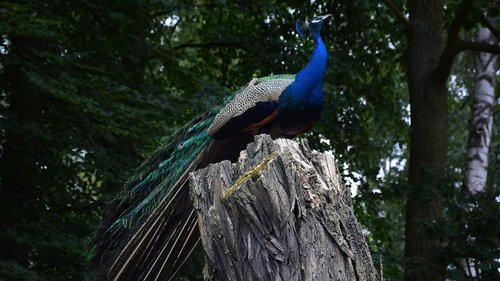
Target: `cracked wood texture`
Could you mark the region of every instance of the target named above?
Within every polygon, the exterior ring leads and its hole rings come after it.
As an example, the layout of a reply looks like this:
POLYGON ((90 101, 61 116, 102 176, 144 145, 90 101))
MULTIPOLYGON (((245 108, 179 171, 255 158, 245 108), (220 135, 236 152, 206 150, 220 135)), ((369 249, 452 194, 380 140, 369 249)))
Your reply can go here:
POLYGON ((311 151, 305 139, 299 143, 285 139, 272 140, 268 135, 259 135, 240 155, 238 163, 224 161, 192 173, 190 177, 191 195, 197 214, 205 256, 204 279, 209 280, 229 281, 237 280, 377 280, 376 274, 367 244, 363 236, 361 227, 354 215, 349 191, 342 183, 333 156, 311 151), (221 198, 232 186, 235 192, 226 194, 226 199, 221 198))

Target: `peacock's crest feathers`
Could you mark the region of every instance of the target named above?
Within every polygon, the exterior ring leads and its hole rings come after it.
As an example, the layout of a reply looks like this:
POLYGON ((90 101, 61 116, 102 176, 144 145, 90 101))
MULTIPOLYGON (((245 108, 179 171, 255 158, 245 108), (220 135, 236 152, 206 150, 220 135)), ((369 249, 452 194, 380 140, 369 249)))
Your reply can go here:
POLYGON ((296 30, 299 35, 303 37, 307 36, 306 35, 306 32, 309 27, 309 23, 306 21, 302 21, 299 19, 297 19, 296 22, 296 30))

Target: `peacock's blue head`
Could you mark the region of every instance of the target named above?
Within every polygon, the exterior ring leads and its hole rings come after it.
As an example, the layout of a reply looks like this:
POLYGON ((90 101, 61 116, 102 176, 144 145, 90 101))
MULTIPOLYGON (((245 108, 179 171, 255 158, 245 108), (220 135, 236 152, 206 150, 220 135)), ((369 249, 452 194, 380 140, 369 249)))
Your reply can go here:
POLYGON ((323 25, 328 19, 332 17, 331 13, 326 15, 313 17, 308 23, 307 21, 303 22, 299 19, 297 19, 296 24, 296 29, 299 35, 303 36, 303 37, 307 35, 305 33, 307 29, 310 29, 313 34, 319 34, 323 25))

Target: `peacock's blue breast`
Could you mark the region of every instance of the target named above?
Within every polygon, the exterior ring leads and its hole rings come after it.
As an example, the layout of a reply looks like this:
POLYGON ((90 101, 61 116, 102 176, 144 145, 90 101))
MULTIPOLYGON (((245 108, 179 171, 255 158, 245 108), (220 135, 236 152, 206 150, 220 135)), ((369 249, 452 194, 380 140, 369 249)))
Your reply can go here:
POLYGON ((304 83, 293 83, 285 89, 279 99, 279 109, 280 115, 288 115, 296 117, 303 117, 311 115, 317 115, 315 114, 322 111, 323 103, 322 82, 317 83, 312 83, 308 84, 304 83))

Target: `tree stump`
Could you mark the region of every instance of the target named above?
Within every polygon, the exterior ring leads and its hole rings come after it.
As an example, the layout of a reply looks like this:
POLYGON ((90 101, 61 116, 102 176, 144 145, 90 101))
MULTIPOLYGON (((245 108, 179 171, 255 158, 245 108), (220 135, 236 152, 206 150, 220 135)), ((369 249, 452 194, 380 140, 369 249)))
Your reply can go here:
POLYGON ((202 242, 205 252, 204 280, 232 281, 240 280, 377 280, 376 274, 367 244, 363 237, 362 230, 353 213, 350 191, 342 184, 333 156, 311 151, 305 139, 299 143, 285 139, 272 140, 268 135, 259 135, 240 155, 238 163, 222 162, 192 173, 190 177, 192 201, 197 212, 202 242))

